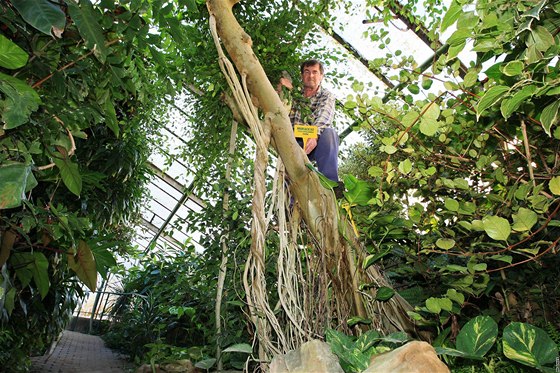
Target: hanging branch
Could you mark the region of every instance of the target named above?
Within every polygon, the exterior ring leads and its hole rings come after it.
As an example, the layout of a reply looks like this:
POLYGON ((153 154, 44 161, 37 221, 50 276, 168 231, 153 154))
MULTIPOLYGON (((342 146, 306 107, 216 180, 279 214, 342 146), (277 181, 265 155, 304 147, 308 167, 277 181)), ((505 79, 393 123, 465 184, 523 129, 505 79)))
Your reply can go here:
POLYGON ((286 346, 286 340, 281 327, 268 302, 265 272, 265 233, 267 229, 265 218, 266 168, 268 161, 268 148, 270 141, 270 123, 261 123, 256 109, 253 104, 247 88, 246 75, 242 74, 242 85, 238 80, 236 71, 231 63, 222 51, 216 29, 215 17, 210 16, 210 27, 219 56, 219 64, 233 93, 234 98, 241 113, 251 130, 257 146, 257 150, 254 165, 254 189, 252 209, 253 216, 251 229, 252 237, 252 242, 244 273, 244 284, 252 320, 256 326, 259 339, 259 358, 263 364, 270 358, 269 354, 276 354, 281 351, 272 341, 270 334, 270 326, 274 331, 281 346, 286 346))
MULTIPOLYGON (((223 368, 223 363, 221 357, 221 340, 220 340, 222 331, 221 310, 224 284, 227 272, 228 252, 229 227, 221 237, 222 257, 219 271, 216 298, 215 318, 217 342, 216 349, 217 371, 220 372, 223 368)), ((237 126, 238 128, 237 121, 232 121, 232 126, 230 134, 230 138, 228 154, 229 154, 227 163, 225 177, 226 188, 224 193, 223 206, 223 213, 224 221, 226 221, 226 216, 229 210, 229 186, 231 179, 231 171, 236 145, 237 126)))

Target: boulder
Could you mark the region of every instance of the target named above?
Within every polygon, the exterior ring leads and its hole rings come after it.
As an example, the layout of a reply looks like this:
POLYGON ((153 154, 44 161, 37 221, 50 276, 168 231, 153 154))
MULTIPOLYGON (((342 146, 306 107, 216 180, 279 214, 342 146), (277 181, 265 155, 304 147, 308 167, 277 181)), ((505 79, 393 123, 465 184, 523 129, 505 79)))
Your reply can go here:
POLYGON ((392 351, 373 356, 371 360, 370 365, 363 373, 450 373, 449 369, 438 357, 433 347, 429 343, 417 341, 412 341, 392 351))
POLYGON ((338 359, 332 352, 329 345, 319 340, 312 340, 303 344, 299 349, 291 351, 283 355, 275 356, 271 362, 269 368, 269 373, 344 373, 339 363, 338 359))

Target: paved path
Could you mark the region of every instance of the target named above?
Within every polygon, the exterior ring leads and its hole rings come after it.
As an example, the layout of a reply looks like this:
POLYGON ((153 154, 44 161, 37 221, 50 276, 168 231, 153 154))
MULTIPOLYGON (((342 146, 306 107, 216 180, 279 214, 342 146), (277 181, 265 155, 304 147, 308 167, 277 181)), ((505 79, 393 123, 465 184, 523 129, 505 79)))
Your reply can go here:
POLYGON ((51 354, 47 356, 33 357, 31 373, 115 373, 132 372, 132 365, 128 363, 123 356, 106 347, 103 340, 98 336, 89 335, 71 331, 65 330, 60 340, 51 354))

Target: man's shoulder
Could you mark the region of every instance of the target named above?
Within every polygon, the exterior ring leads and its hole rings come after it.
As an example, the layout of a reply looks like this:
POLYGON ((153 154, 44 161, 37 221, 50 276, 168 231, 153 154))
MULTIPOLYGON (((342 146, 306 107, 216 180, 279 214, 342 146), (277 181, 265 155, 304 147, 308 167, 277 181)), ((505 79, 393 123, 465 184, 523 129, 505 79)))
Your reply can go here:
POLYGON ((322 87, 321 86, 317 94, 318 99, 319 98, 325 99, 329 98, 333 98, 334 100, 334 94, 326 88, 322 87))

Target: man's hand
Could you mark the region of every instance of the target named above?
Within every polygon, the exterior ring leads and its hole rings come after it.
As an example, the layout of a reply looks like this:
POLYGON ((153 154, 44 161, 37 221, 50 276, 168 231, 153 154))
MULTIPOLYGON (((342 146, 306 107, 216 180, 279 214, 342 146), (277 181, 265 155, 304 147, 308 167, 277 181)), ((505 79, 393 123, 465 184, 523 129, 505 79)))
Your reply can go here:
POLYGON ((292 82, 290 78, 282 76, 279 81, 279 83, 277 89, 280 90, 281 90, 282 85, 290 90, 294 89, 293 88, 292 82))
POLYGON ((310 154, 315 148, 317 145, 317 138, 309 138, 307 141, 306 145, 304 150, 306 154, 310 154))

